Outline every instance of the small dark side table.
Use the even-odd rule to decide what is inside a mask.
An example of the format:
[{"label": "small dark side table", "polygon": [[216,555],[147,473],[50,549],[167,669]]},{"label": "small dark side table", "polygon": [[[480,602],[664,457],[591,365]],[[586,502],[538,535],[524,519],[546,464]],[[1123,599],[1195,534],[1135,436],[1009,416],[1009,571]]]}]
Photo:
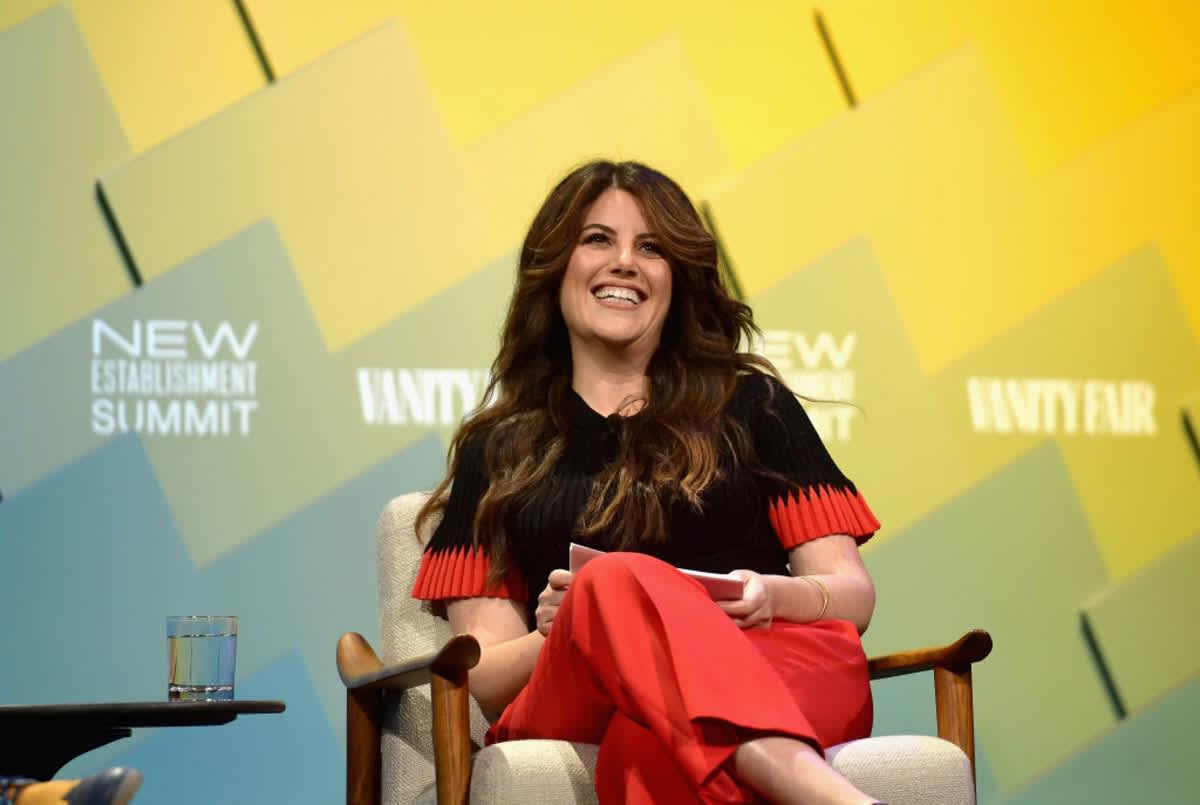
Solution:
[{"label": "small dark side table", "polygon": [[0,706],[0,776],[23,776],[41,780],[51,779],[65,764],[83,753],[131,735],[134,728],[146,727],[209,726],[229,723],[242,714],[272,714],[284,712],[286,705],[283,701],[263,700],[229,700],[225,701],[174,701]]}]

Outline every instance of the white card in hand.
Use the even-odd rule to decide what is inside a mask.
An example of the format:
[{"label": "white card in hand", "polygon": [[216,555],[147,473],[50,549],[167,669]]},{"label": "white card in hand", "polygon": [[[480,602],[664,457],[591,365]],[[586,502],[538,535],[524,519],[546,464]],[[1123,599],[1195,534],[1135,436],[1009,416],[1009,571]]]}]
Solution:
[{"label": "white card in hand", "polygon": [[[705,588],[713,600],[737,600],[742,598],[744,584],[741,579],[730,574],[721,574],[690,570],[680,568],[680,572],[699,581]],[[568,568],[572,574],[576,573],[590,560],[605,552],[571,542],[569,550],[569,559]]]}]

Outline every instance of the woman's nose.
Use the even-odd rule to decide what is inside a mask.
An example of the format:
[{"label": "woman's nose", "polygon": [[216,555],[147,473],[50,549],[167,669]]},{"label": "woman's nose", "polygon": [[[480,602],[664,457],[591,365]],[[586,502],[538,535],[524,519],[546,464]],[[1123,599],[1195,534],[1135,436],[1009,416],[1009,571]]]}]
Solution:
[{"label": "woman's nose", "polygon": [[610,267],[610,271],[617,275],[625,277],[633,276],[637,274],[637,269],[632,259],[628,259],[623,255]]},{"label": "woman's nose", "polygon": [[617,259],[611,269],[615,272],[619,272],[625,275],[633,274],[637,272],[634,247],[631,245],[620,248]]}]

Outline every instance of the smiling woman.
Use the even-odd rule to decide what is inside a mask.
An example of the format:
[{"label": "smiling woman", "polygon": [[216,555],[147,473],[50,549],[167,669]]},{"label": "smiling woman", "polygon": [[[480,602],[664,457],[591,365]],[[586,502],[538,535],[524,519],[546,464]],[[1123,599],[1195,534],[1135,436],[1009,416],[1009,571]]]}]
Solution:
[{"label": "smiling woman", "polygon": [[[766,359],[742,349],[756,332],[750,309],[727,294],[717,270],[716,246],[684,192],[666,176],[638,163],[591,162],[573,171],[549,193],[525,240],[486,404],[467,418],[453,441],[450,471],[417,519],[445,512],[425,553],[412,595],[433,602],[457,632],[473,634],[483,650],[470,679],[471,692],[494,721],[487,739],[555,738],[600,744],[595,781],[600,802],[741,802],[759,794],[777,802],[873,803],[823,761],[822,748],[869,733],[872,703],[860,637],[874,610],[874,589],[857,549],[879,525],[852,483],[834,465],[803,410]],[[735,575],[743,581],[740,599],[716,601],[677,567]],[[571,541],[606,552],[573,574],[566,569]]]}]

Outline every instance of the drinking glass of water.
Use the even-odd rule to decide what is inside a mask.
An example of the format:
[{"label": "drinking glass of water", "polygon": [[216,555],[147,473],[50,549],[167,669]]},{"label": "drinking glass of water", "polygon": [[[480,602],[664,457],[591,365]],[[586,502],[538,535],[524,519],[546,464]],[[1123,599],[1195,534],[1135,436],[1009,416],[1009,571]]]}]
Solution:
[{"label": "drinking glass of water", "polygon": [[174,701],[196,701],[229,700],[234,699],[234,689],[238,618],[234,616],[194,616],[168,616],[167,622],[168,664],[168,699]]}]

